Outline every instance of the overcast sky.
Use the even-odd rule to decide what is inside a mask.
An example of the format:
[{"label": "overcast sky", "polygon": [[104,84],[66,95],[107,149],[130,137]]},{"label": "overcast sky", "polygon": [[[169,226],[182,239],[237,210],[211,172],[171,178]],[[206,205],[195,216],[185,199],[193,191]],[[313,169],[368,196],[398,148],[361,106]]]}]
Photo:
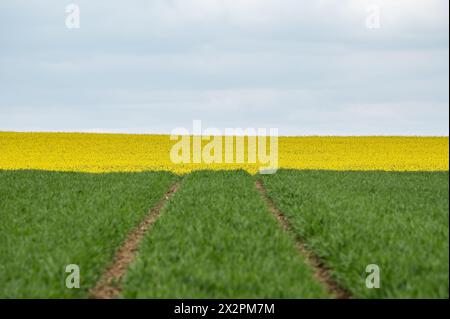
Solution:
[{"label": "overcast sky", "polygon": [[[202,120],[203,127],[278,128],[281,135],[449,135],[449,61],[448,0],[181,0],[81,0],[77,1],[45,0],[0,0],[0,131],[87,131],[153,133],[170,133],[174,128],[185,127],[192,130],[192,120]],[[78,4],[80,9],[80,29],[66,28],[66,6],[70,3]],[[380,28],[373,28],[377,10],[372,4],[378,4]]]}]

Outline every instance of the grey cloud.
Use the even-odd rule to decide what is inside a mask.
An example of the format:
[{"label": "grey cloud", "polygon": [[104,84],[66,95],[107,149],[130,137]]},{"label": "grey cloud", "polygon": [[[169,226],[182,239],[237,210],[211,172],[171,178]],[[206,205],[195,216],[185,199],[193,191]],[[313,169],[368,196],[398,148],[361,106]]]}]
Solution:
[{"label": "grey cloud", "polygon": [[[73,1],[81,6],[81,30],[69,30],[64,27],[64,1],[20,1],[5,0],[0,5],[0,35],[2,43],[0,50],[0,130],[93,130],[143,132],[170,132],[174,127],[190,125],[193,119],[200,119],[215,127],[254,127],[277,126],[282,134],[411,134],[448,135],[448,98],[448,2],[443,0],[423,1],[363,1],[334,1],[254,0],[232,1],[226,0],[138,1]],[[364,27],[366,4],[378,2],[382,10],[382,29],[370,30]]]}]

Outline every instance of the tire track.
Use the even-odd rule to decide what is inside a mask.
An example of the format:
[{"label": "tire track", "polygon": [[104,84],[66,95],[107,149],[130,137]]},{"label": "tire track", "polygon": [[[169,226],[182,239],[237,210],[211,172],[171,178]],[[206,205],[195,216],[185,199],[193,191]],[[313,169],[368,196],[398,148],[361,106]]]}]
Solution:
[{"label": "tire track", "polygon": [[131,232],[121,247],[117,250],[112,263],[101,276],[95,287],[92,288],[89,292],[89,298],[94,299],[114,299],[122,292],[121,281],[129,266],[133,261],[136,255],[140,243],[153,224],[158,218],[163,207],[179,188],[181,183],[179,180],[168,190],[160,201],[151,209],[149,213],[139,225],[133,230]]},{"label": "tire track", "polygon": [[325,266],[315,254],[306,248],[304,244],[291,228],[287,220],[282,213],[278,210],[273,201],[267,194],[266,190],[261,180],[256,180],[256,187],[264,200],[270,211],[276,218],[284,230],[294,235],[295,241],[295,245],[299,253],[304,256],[307,263],[311,266],[314,271],[314,276],[327,290],[330,295],[337,299],[350,299],[351,297],[349,291],[339,286],[337,282],[333,280],[330,274],[330,270]]}]

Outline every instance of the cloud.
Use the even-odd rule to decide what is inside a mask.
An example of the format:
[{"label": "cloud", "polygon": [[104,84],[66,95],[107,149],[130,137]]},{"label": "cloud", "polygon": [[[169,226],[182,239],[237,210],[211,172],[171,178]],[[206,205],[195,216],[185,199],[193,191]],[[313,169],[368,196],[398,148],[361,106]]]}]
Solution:
[{"label": "cloud", "polygon": [[[47,0],[37,1],[7,0],[0,3],[0,35],[2,42],[0,53],[0,130],[85,130],[169,132],[175,127],[190,126],[193,119],[200,119],[215,127],[254,127],[277,126],[282,134],[417,134],[448,135],[448,121],[441,120],[448,112],[448,2],[443,0],[398,0],[394,1],[368,0],[241,0],[209,0],[97,1],[77,0],[81,10],[81,28],[77,30],[64,28],[65,4]],[[365,23],[369,3],[380,7],[380,29],[367,29]]]}]

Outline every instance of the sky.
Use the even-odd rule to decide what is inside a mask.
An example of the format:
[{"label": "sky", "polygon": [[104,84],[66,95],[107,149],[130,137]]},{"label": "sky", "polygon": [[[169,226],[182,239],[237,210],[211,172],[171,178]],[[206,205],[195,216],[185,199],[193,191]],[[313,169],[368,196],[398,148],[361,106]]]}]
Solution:
[{"label": "sky", "polygon": [[[279,135],[430,135],[449,136],[449,0],[205,0],[78,0],[73,1],[49,0],[1,0],[0,5],[0,131],[61,131],[147,133],[169,133],[179,127],[192,131],[193,120],[201,120],[203,128],[278,128]],[[76,4],[79,9],[79,28],[67,28],[66,21],[73,12],[65,13],[68,4]]]}]

